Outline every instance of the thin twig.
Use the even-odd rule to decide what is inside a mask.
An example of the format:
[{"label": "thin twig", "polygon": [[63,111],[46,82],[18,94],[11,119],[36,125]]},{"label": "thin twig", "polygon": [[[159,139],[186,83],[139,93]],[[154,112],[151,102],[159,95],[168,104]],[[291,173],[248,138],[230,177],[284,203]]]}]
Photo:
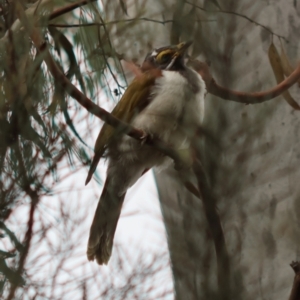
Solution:
[{"label": "thin twig", "polygon": [[[109,51],[112,52],[113,52],[113,45],[112,45],[108,30],[107,31],[106,25],[99,12],[97,10],[96,12],[103,25],[104,33],[105,31],[105,36],[108,42],[109,48],[110,48]],[[110,73],[117,85],[119,89],[122,88],[123,88],[119,83],[119,82],[111,68],[110,65],[107,60],[106,55],[103,56],[107,67]],[[103,44],[102,39],[100,35],[100,29],[98,26],[97,30],[99,43],[100,48],[103,49]],[[121,67],[123,78],[125,79],[126,85],[127,83],[122,65],[121,64],[119,59],[118,62]]]},{"label": "thin twig", "polygon": [[168,20],[162,21],[148,18],[144,17],[146,18],[135,18],[120,20],[109,21],[104,23],[95,22],[91,23],[83,24],[50,24],[47,26],[56,27],[71,27],[69,28],[77,27],[81,27],[100,26],[104,26],[116,24],[121,23],[125,23],[139,21],[146,21],[150,22],[157,23],[164,25],[168,23],[173,23],[173,20]]},{"label": "thin twig", "polygon": [[[95,26],[104,26],[116,24],[121,23],[136,22],[143,21],[156,23],[164,25],[169,23],[173,23],[176,21],[174,20],[159,20],[142,17],[140,18],[135,18],[119,20],[110,21],[103,23],[96,22],[83,24],[60,24],[52,23],[47,26],[53,27],[66,28],[88,27]],[[214,22],[217,20],[197,20],[194,22]]]},{"label": "thin twig", "polygon": [[283,39],[287,42],[289,42],[286,37],[283,36],[275,33],[266,26],[252,19],[247,16],[246,15],[231,11],[221,10],[208,10],[203,7],[200,6],[195,4],[188,1],[185,1],[186,3],[203,11],[211,13],[220,13],[234,15],[243,18],[256,25],[271,33],[271,34]]},{"label": "thin twig", "polygon": [[[38,193],[30,187],[31,183],[27,175],[26,167],[25,167],[20,149],[19,143],[15,146],[15,150],[20,170],[20,172],[22,175],[23,189],[30,198],[31,199],[31,203],[27,225],[27,229],[23,243],[24,247],[20,253],[20,257],[18,269],[17,269],[16,273],[20,275],[20,277],[23,272],[25,263],[29,250],[33,233],[34,215],[35,210],[38,203],[39,199]],[[11,300],[14,299],[15,292],[18,286],[17,284],[12,284],[9,295],[8,294],[7,300]]]}]

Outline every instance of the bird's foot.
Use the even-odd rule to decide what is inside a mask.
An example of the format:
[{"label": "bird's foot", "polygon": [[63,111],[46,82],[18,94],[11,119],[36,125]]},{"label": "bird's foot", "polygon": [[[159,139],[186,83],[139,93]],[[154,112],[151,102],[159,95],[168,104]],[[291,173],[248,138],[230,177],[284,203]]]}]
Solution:
[{"label": "bird's foot", "polygon": [[144,131],[143,130],[143,134],[140,139],[141,141],[141,145],[143,145],[147,143],[148,143],[153,140],[153,135]]}]

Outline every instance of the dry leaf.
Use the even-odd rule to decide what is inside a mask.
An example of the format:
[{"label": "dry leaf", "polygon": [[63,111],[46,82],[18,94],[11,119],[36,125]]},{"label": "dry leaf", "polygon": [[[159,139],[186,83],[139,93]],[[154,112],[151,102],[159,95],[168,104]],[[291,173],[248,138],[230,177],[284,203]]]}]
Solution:
[{"label": "dry leaf", "polygon": [[[283,68],[279,54],[274,44],[272,42],[269,48],[268,53],[269,60],[273,70],[277,83],[283,82],[284,78],[284,73]],[[298,104],[292,97],[288,91],[286,91],[282,93],[282,94],[287,103],[291,106],[296,110],[300,110],[300,106]]]},{"label": "dry leaf", "polygon": [[[284,75],[288,77],[288,75],[289,77],[294,70],[294,69],[291,64],[284,50],[284,48],[282,42],[281,43],[281,53],[280,57],[282,66],[283,67]],[[300,80],[298,80],[298,84],[300,87]]]},{"label": "dry leaf", "polygon": [[281,43],[281,56],[280,54],[281,63],[284,73],[285,76],[289,76],[294,70],[293,69],[285,52],[284,51],[283,45]]}]

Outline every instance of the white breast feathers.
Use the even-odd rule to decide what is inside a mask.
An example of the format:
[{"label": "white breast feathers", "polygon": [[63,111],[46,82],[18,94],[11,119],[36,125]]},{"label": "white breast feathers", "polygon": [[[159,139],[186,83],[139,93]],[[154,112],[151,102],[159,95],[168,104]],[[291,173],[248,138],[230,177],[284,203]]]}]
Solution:
[{"label": "white breast feathers", "polygon": [[[192,70],[188,70],[189,76],[185,77],[181,73],[173,71],[163,71],[163,76],[157,79],[152,92],[153,101],[134,119],[132,125],[147,132],[157,136],[176,147],[181,147],[182,144],[202,122],[204,115],[204,96],[206,92],[205,83],[197,73]],[[193,79],[193,85],[189,83],[189,79]],[[197,89],[195,92],[195,85]]]}]

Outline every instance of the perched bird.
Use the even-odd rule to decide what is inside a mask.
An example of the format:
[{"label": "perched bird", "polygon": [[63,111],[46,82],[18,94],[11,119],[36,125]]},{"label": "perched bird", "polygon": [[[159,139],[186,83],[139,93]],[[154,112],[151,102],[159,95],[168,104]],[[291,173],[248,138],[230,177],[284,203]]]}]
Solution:
[{"label": "perched bird", "polygon": [[[147,55],[141,69],[142,73],[136,77],[126,90],[120,101],[112,111],[112,115],[125,122],[129,123],[136,128],[143,130],[148,135],[157,137],[175,149],[189,148],[189,143],[202,121],[204,112],[204,98],[206,91],[205,84],[199,74],[185,65],[185,55],[192,42],[187,42],[173,46],[163,47],[155,50]],[[108,159],[107,176],[91,227],[87,250],[87,256],[90,261],[96,259],[98,264],[107,264],[112,252],[114,235],[124,199],[128,188],[132,186],[143,174],[153,167],[167,165],[173,161],[154,148],[148,145],[121,133],[110,125],[104,124],[95,143],[95,155],[90,168],[86,183],[90,181],[100,159],[105,155]]]}]

